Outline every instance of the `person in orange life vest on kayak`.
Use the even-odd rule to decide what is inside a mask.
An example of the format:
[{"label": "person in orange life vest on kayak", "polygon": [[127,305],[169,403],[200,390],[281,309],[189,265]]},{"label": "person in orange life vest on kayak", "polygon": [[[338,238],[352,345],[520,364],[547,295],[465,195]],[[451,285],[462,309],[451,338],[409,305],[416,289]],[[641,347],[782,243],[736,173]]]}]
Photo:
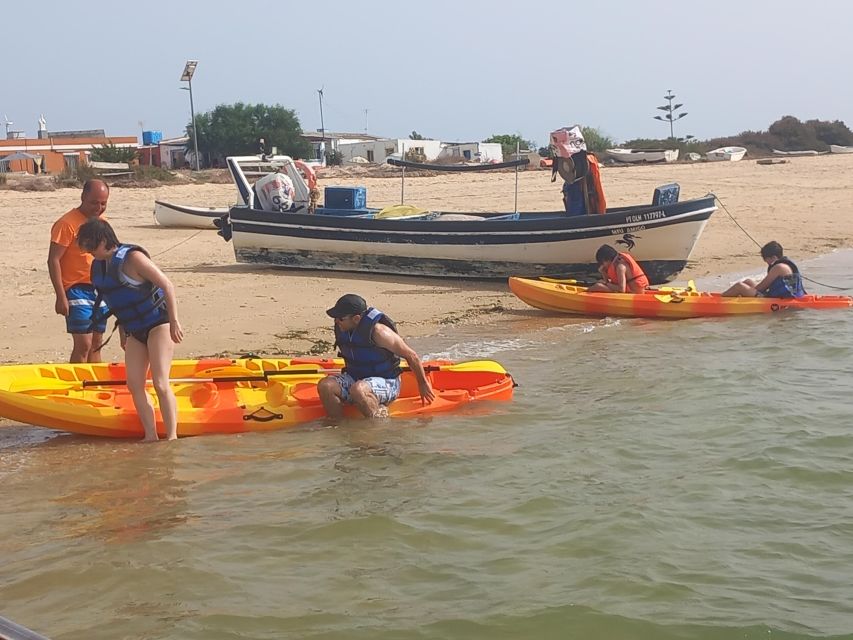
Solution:
[{"label": "person in orange life vest on kayak", "polygon": [[620,253],[612,246],[605,244],[600,247],[596,253],[596,261],[604,280],[596,283],[588,288],[589,292],[633,293],[637,294],[644,293],[650,284],[648,278],[634,258],[628,253]]},{"label": "person in orange life vest on kayak", "polygon": [[424,403],[432,403],[435,397],[418,355],[400,336],[393,321],[382,312],[367,305],[363,298],[354,294],[346,294],[339,299],[334,306],[326,311],[327,315],[334,319],[335,344],[346,364],[341,374],[327,377],[318,383],[318,393],[329,418],[338,419],[343,415],[344,404],[354,404],[365,417],[383,417],[388,415],[387,405],[394,401],[400,393],[400,360],[404,358],[417,379],[421,398]]},{"label": "person in orange life vest on kayak", "polygon": [[736,283],[721,294],[725,297],[760,297],[783,298],[798,298],[806,295],[802,282],[802,277],[796,264],[784,256],[783,248],[778,242],[772,241],[761,247],[761,257],[767,264],[767,274],[760,282],[756,283],[751,279],[745,279]]}]

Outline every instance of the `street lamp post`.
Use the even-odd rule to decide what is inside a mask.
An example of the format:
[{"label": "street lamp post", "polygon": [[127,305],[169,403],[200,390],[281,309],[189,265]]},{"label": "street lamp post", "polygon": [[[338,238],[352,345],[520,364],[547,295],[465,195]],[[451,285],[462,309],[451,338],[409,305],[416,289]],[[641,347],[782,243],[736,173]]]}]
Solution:
[{"label": "street lamp post", "polygon": [[189,60],[187,61],[180,80],[188,82],[188,89],[190,98],[191,116],[193,135],[196,171],[200,171],[200,158],[198,150],[197,135],[197,129],[194,116],[194,109],[192,89],[192,85],[191,81],[198,63],[198,60]]}]

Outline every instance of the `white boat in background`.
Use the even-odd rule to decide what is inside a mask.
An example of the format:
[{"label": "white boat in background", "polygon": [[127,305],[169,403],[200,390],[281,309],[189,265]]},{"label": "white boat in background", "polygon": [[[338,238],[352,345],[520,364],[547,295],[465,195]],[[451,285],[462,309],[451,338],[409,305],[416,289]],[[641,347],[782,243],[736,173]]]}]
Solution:
[{"label": "white boat in background", "polygon": [[831,153],[840,154],[848,154],[853,153],[853,146],[834,145],[830,145],[830,149]]},{"label": "white boat in background", "polygon": [[607,155],[618,162],[627,163],[644,163],[673,162],[678,159],[679,153],[678,149],[669,150],[663,149],[630,149],[615,148],[606,150]]},{"label": "white boat in background", "polygon": [[198,207],[174,204],[161,201],[154,201],[154,218],[158,225],[166,227],[207,229],[216,229],[213,221],[228,213],[228,208]]},{"label": "white boat in background", "polygon": [[775,155],[792,157],[799,156],[814,156],[819,155],[819,152],[815,150],[806,150],[788,151],[784,151],[773,149],[772,151]]},{"label": "white boat in background", "polygon": [[[305,164],[301,161],[295,161],[288,156],[241,156],[228,159],[231,174],[237,188],[240,205],[250,205],[254,196],[251,191],[251,185],[259,178],[273,171],[280,170],[286,173],[293,181],[295,193],[294,203],[298,207],[306,207],[309,201],[310,188],[299,170],[304,170]],[[174,204],[155,200],[154,217],[159,226],[178,228],[215,229],[213,221],[228,213],[229,207],[200,207]]]},{"label": "white boat in background", "polygon": [[742,147],[729,146],[716,149],[706,152],[706,159],[710,161],[740,161],[746,154],[747,150]]}]

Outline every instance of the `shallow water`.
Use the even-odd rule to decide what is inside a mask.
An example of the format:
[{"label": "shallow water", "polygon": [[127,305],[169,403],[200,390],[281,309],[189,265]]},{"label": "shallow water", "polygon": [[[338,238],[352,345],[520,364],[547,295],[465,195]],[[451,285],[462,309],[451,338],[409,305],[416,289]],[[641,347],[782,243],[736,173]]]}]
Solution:
[{"label": "shallow water", "polygon": [[[130,638],[802,638],[853,637],[850,567],[853,562],[853,399],[853,311],[787,312],[765,317],[667,322],[569,319],[530,311],[497,327],[468,327],[414,343],[425,354],[457,358],[494,357],[504,363],[520,384],[514,401],[416,421],[308,427],[287,432],[197,438],[153,446],[82,438],[21,426],[0,428],[0,613],[55,639]],[[807,264],[809,275],[825,283],[848,285],[853,259],[846,251]]]}]

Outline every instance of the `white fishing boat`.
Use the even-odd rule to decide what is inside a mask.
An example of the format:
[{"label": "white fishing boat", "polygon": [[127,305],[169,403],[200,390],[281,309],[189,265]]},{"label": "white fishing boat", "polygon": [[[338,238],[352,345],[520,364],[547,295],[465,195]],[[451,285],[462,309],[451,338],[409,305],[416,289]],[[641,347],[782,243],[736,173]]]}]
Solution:
[{"label": "white fishing boat", "polygon": [[228,207],[196,207],[170,203],[162,201],[154,201],[154,217],[157,224],[166,227],[208,229],[216,229],[213,221],[228,213]]},{"label": "white fishing boat", "polygon": [[830,145],[830,149],[831,153],[838,154],[848,154],[853,153],[853,146],[834,145]]},{"label": "white fishing boat", "polygon": [[723,147],[706,152],[706,159],[710,161],[741,161],[748,151],[744,147],[729,146],[727,147]]},{"label": "white fishing boat", "polygon": [[679,156],[679,149],[630,149],[614,148],[606,150],[607,155],[612,159],[618,162],[625,163],[648,163],[673,162],[677,160]]},{"label": "white fishing boat", "polygon": [[[298,208],[308,207],[310,188],[301,172],[313,171],[303,162],[282,155],[269,157],[253,156],[245,156],[229,158],[235,162],[229,166],[238,194],[238,205],[251,205],[249,198],[251,186],[257,179],[274,171],[281,170],[291,178],[295,190],[294,205]],[[170,203],[162,201],[155,201],[154,216],[156,223],[165,227],[206,229],[215,229],[212,221],[228,213],[229,207],[200,207]],[[244,184],[249,185],[248,190],[239,188]],[[235,168],[239,175],[240,185],[235,172]]]},{"label": "white fishing boat", "polygon": [[[387,217],[365,207],[362,213],[340,210],[334,215],[311,215],[297,212],[284,215],[260,211],[249,206],[235,206],[218,223],[221,237],[232,242],[237,262],[275,265],[292,268],[455,278],[500,279],[517,274],[532,276],[595,277],[598,269],[592,257],[603,242],[631,252],[654,284],[670,280],[683,269],[716,205],[714,195],[678,202],[679,185],[673,184],[657,188],[650,204],[611,208],[601,215],[566,216],[565,211],[537,212],[426,212],[419,215]],[[454,166],[453,171],[482,170],[486,168]],[[398,166],[414,168],[419,164],[399,161]]]}]

